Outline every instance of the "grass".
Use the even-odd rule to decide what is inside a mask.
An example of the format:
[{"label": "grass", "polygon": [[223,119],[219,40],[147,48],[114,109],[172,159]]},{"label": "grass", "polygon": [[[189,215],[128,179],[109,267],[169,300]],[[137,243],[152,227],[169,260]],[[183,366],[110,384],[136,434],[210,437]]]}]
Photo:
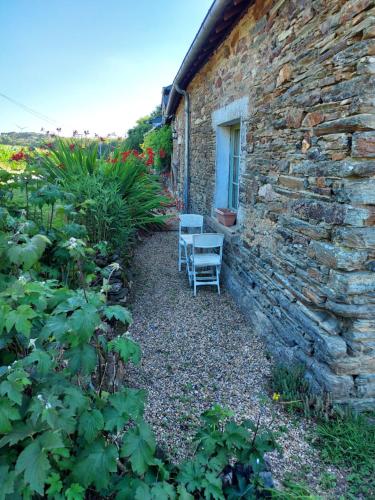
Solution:
[{"label": "grass", "polygon": [[302,482],[296,482],[295,480],[287,478],[283,482],[283,490],[271,490],[271,498],[279,500],[294,500],[298,499],[305,500],[319,500],[323,498],[312,494],[311,492],[306,484]]},{"label": "grass", "polygon": [[[359,415],[333,407],[328,397],[311,394],[308,383],[304,377],[304,370],[302,366],[293,366],[277,365],[273,367],[271,378],[271,389],[274,393],[274,397],[287,411],[297,413],[316,422],[312,443],[319,450],[321,459],[327,464],[346,469],[346,477],[349,487],[348,498],[356,498],[360,495],[364,498],[375,498],[375,413]],[[296,496],[276,498],[318,498],[311,496],[306,496],[303,492],[303,485],[289,481],[286,492]],[[336,487],[336,478],[333,474],[325,473],[320,477],[320,486],[327,491]]]},{"label": "grass", "polygon": [[354,495],[362,494],[367,498],[375,498],[375,430],[374,419],[375,415],[356,415],[352,414],[343,417],[337,416],[329,421],[318,424],[316,429],[317,437],[315,444],[320,450],[321,457],[326,462],[338,466],[346,467],[350,472],[347,477],[350,489],[350,493]]}]

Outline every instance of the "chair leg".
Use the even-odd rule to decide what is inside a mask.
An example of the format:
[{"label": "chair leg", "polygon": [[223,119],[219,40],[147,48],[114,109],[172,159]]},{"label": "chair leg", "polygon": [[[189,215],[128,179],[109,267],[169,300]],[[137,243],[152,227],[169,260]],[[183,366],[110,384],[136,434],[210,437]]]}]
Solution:
[{"label": "chair leg", "polygon": [[193,276],[194,292],[194,297],[196,297],[197,286],[196,285],[196,274],[194,269],[193,272]]},{"label": "chair leg", "polygon": [[190,270],[189,265],[188,250],[187,245],[184,245],[185,262],[187,275],[188,275],[189,282],[190,284]]},{"label": "chair leg", "polygon": [[181,245],[179,241],[178,248],[178,269],[180,273],[181,270]]},{"label": "chair leg", "polygon": [[220,296],[220,280],[219,282],[220,276],[220,269],[218,265],[216,268],[216,277],[218,293]]}]

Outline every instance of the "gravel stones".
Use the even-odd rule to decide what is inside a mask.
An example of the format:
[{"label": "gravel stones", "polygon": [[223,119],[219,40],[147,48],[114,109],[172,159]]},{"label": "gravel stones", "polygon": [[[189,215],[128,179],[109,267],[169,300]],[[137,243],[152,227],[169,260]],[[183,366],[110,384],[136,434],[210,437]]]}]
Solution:
[{"label": "gravel stones", "polygon": [[261,339],[252,331],[230,296],[223,288],[220,297],[213,287],[200,287],[195,299],[184,272],[179,273],[177,267],[177,232],[156,232],[138,245],[133,262],[134,281],[132,310],[134,322],[130,329],[130,334],[141,346],[143,355],[140,366],[128,366],[125,382],[133,387],[146,388],[148,393],[145,417],[155,431],[159,445],[176,461],[180,461],[192,453],[192,439],[196,431],[201,413],[216,403],[231,408],[239,421],[246,418],[257,419],[261,414],[261,424],[272,428],[280,433],[278,440],[283,448],[283,458],[276,452],[271,454],[270,461],[273,476],[277,482],[288,472],[299,471],[302,463],[311,473],[311,481],[317,481],[317,454],[305,440],[305,423],[285,414],[267,395],[267,380],[270,370],[270,362]]}]

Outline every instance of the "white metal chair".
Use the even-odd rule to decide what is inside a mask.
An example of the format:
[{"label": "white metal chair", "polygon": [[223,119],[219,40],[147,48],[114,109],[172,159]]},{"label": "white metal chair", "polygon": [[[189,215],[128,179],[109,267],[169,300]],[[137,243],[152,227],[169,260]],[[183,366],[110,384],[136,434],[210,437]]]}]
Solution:
[{"label": "white metal chair", "polygon": [[[186,264],[187,268],[187,272],[190,278],[189,268],[188,255],[188,247],[192,245],[192,238],[193,234],[183,231],[186,230],[190,231],[193,229],[200,233],[204,232],[203,231],[203,216],[196,214],[181,214],[179,217],[179,231],[178,254],[178,268],[181,272],[182,264]],[[181,254],[184,253],[184,256]]]},{"label": "white metal chair", "polygon": [[191,260],[191,277],[194,288],[194,296],[196,296],[196,292],[197,286],[208,285],[217,285],[218,294],[220,294],[220,281],[219,283],[221,269],[224,235],[215,233],[206,233],[204,234],[197,234],[193,235],[193,239]]}]

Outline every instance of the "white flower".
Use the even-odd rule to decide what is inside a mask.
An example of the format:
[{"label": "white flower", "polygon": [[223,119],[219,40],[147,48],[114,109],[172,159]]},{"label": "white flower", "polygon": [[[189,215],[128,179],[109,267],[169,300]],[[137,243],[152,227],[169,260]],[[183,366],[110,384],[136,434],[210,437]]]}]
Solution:
[{"label": "white flower", "polygon": [[43,396],[40,394],[38,394],[37,397],[38,400],[43,401]]},{"label": "white flower", "polygon": [[73,237],[72,236],[69,240],[69,244],[68,248],[73,249],[77,247],[78,243],[77,244],[77,239]]},{"label": "white flower", "polygon": [[120,265],[118,262],[114,262],[110,264],[109,263],[109,268],[110,266],[113,270],[117,270],[120,269],[121,266]]},{"label": "white flower", "polygon": [[46,402],[45,407],[47,409],[51,409],[52,407],[52,405],[48,402]]},{"label": "white flower", "polygon": [[35,344],[37,339],[36,338],[34,339],[30,338],[28,346],[29,350],[30,348],[35,349],[36,345]]}]

